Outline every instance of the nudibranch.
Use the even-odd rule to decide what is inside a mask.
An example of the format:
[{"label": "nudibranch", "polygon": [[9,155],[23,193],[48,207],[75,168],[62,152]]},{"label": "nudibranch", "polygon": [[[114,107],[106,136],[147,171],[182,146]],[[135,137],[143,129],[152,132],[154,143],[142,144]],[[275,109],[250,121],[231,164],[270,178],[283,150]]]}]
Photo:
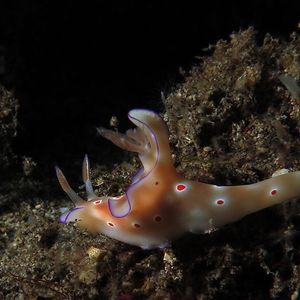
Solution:
[{"label": "nudibranch", "polygon": [[129,112],[128,117],[137,127],[128,131],[124,134],[102,128],[98,129],[100,134],[118,146],[129,151],[137,152],[143,166],[134,177],[131,184],[123,195],[116,197],[103,196],[99,197],[94,193],[89,173],[89,163],[86,155],[83,162],[83,178],[87,194],[87,201],[83,200],[72,190],[60,169],[56,168],[57,177],[63,189],[75,204],[74,208],[64,213],[60,218],[61,223],[75,222],[79,225],[91,231],[102,233],[114,239],[146,249],[158,247],[162,248],[187,231],[197,233],[206,232],[223,225],[238,220],[247,215],[282,202],[286,200],[300,196],[300,172],[285,173],[260,182],[248,185],[230,186],[219,186],[188,180],[177,173],[172,161],[168,138],[168,129],[161,117],[152,111],[140,109],[134,109]]}]

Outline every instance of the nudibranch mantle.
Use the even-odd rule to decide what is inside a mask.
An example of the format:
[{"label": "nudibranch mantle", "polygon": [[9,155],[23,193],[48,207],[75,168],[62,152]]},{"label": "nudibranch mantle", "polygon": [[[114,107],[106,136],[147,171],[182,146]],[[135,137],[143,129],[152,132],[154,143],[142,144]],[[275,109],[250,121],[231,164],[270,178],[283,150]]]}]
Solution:
[{"label": "nudibranch mantle", "polygon": [[94,193],[89,174],[89,163],[86,155],[83,162],[83,179],[87,193],[87,202],[80,198],[69,185],[61,170],[56,167],[57,177],[63,189],[75,204],[74,208],[63,214],[60,218],[61,223],[75,222],[90,231],[102,233],[114,239],[146,249],[158,247],[162,248],[166,246],[172,241],[186,232],[208,232],[225,224],[236,221],[244,216],[295,197],[300,196],[300,171],[282,174],[260,182],[248,185],[230,186],[219,186],[188,180],[177,173],[172,161],[168,138],[168,129],[161,117],[152,111],[140,109],[134,109],[129,112],[128,117],[137,127],[128,131],[124,134],[102,128],[97,129],[100,134],[118,146],[126,150],[138,153],[143,167],[138,171],[124,194],[118,197],[98,196]]}]

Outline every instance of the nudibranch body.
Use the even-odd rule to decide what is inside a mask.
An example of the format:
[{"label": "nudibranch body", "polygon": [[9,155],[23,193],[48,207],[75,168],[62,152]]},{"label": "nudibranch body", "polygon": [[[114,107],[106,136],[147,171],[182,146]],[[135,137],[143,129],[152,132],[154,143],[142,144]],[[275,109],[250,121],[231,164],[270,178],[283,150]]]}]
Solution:
[{"label": "nudibranch body", "polygon": [[172,162],[168,138],[168,130],[166,124],[158,115],[151,111],[139,109],[129,111],[128,117],[138,127],[123,134],[102,128],[99,129],[100,134],[118,146],[129,151],[137,152],[143,166],[134,177],[131,184],[123,195],[116,197],[99,197],[94,193],[89,175],[89,163],[86,155],[83,164],[83,179],[85,183],[88,198],[86,202],[72,190],[60,169],[56,168],[57,176],[63,189],[75,203],[75,207],[60,217],[61,223],[76,222],[81,226],[95,232],[103,233],[110,237],[126,243],[139,246],[145,249],[158,247],[162,248],[185,232],[191,232],[202,233],[234,221],[254,212],[295,197],[300,196],[300,172],[286,173],[254,184],[235,186],[219,186],[188,180],[178,174]]}]

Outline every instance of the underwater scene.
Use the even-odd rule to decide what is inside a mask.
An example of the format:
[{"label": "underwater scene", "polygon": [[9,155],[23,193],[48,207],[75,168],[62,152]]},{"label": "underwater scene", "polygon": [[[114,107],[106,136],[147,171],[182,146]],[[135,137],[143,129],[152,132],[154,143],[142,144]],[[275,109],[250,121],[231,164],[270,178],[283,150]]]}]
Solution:
[{"label": "underwater scene", "polygon": [[283,299],[300,300],[300,5],[295,1],[254,1],[247,8],[232,1],[205,2],[178,4],[167,0],[160,2],[118,1],[85,4],[66,1],[56,4],[50,1],[0,2],[0,299],[28,300],[65,299],[160,300]]}]

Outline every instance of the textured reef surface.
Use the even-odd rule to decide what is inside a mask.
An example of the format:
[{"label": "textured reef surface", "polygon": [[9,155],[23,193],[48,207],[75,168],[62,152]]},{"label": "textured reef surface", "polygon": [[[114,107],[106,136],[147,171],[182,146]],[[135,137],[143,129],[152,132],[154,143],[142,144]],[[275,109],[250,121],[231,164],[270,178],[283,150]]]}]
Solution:
[{"label": "textured reef surface", "polygon": [[[121,300],[152,299],[298,299],[300,263],[300,203],[298,199],[261,211],[220,229],[203,235],[186,235],[164,250],[144,250],[118,242],[101,235],[94,235],[71,225],[65,226],[58,224],[59,209],[70,205],[64,194],[51,191],[56,183],[53,177],[46,182],[31,176],[34,169],[39,167],[29,158],[23,157],[23,175],[9,176],[0,185],[0,299],[117,299]],[[244,31],[233,33],[227,41],[220,41],[208,47],[206,57],[199,57],[199,62],[189,71],[182,71],[183,80],[169,94],[162,97],[162,115],[170,130],[170,139],[175,167],[187,178],[222,185],[253,183],[270,177],[275,171],[285,168],[291,171],[300,170],[300,99],[292,95],[278,78],[282,74],[287,74],[298,80],[300,76],[300,39],[293,33],[287,42],[267,36],[262,40],[257,40],[253,28]],[[92,181],[98,193],[116,195],[125,190],[139,164],[137,156],[120,152],[120,163],[113,165],[108,150],[107,165],[99,165],[92,159]],[[10,147],[15,131],[18,102],[9,92],[0,89],[0,103],[1,108],[0,121],[1,158],[7,167],[16,158]],[[83,185],[79,189],[83,194]]]}]

